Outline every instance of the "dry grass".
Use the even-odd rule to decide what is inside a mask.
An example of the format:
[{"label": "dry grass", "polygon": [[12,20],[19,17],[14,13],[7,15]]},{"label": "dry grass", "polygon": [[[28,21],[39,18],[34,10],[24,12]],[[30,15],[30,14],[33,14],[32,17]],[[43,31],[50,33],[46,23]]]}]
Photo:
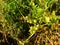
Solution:
[{"label": "dry grass", "polygon": [[53,24],[49,26],[47,25],[41,25],[36,32],[30,39],[29,45],[60,45],[60,24],[57,24],[53,23]]}]

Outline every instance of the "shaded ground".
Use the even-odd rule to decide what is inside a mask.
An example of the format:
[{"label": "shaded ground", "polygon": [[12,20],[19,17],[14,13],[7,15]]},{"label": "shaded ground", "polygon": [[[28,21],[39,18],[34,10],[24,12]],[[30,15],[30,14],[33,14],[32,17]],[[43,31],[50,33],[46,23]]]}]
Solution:
[{"label": "shaded ground", "polygon": [[0,31],[0,45],[24,45],[20,42],[19,41],[17,38],[13,38],[8,32],[1,30]]}]

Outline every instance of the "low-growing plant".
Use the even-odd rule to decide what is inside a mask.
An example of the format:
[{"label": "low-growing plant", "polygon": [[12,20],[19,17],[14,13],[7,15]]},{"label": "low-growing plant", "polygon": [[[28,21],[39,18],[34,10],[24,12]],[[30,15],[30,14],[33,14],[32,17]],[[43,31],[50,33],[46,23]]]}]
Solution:
[{"label": "low-growing plant", "polygon": [[[1,27],[2,27],[1,29],[5,30],[6,31],[10,32],[13,37],[18,37],[19,39],[25,39],[28,38],[30,35],[34,34],[38,29],[40,25],[47,24],[47,25],[50,25],[57,22],[57,18],[56,18],[56,5],[55,4],[58,3],[58,0],[3,0],[4,1],[4,4],[2,5],[2,2],[0,7],[2,7],[4,5],[4,8],[3,9],[1,8],[0,9],[2,9],[2,10],[0,10],[1,11],[3,10],[3,16],[5,17],[2,19],[3,20],[3,23],[1,23],[2,26]],[[57,7],[59,7],[58,5]],[[2,13],[2,12],[1,12]],[[2,17],[2,16],[1,17]],[[3,19],[4,19],[4,20]]]}]

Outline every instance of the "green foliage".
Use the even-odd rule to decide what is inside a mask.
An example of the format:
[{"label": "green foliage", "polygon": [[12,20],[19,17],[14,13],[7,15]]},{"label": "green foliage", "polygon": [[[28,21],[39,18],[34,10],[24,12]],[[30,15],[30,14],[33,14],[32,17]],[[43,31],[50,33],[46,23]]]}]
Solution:
[{"label": "green foliage", "polygon": [[[3,15],[4,15],[4,21],[3,21],[4,23],[2,24],[3,30],[9,31],[11,34],[12,35],[16,37],[20,36],[21,37],[22,36],[23,38],[26,38],[27,35],[29,36],[30,35],[34,34],[38,28],[41,24],[47,24],[50,25],[50,24],[55,23],[57,22],[57,18],[56,19],[55,10],[52,10],[53,8],[52,7],[53,5],[51,4],[58,2],[58,0],[4,0],[4,8],[3,8],[3,12],[5,13]],[[1,7],[2,5],[0,6]],[[51,9],[52,8],[52,9]],[[4,24],[4,25],[3,24]],[[24,36],[24,37],[23,36]]]}]

